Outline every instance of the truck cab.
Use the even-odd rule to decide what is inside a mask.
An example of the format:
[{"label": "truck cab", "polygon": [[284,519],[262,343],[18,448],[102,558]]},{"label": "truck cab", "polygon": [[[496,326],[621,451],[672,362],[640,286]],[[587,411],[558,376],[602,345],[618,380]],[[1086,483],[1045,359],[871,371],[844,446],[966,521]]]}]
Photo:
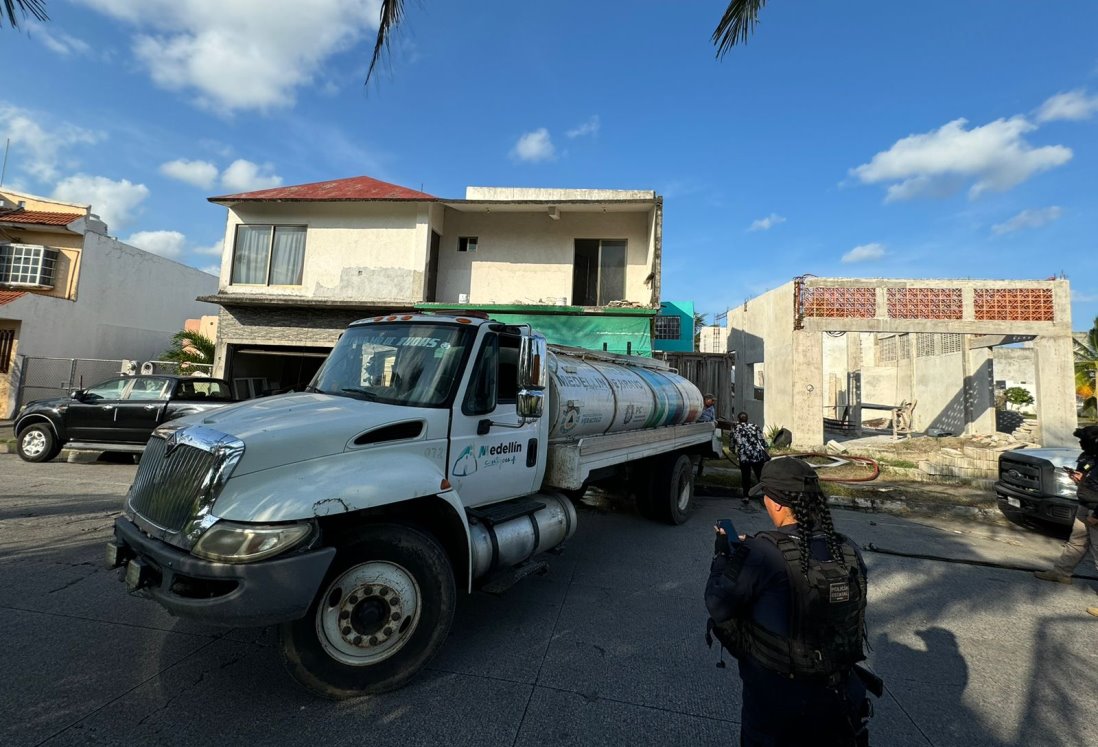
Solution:
[{"label": "truck cab", "polygon": [[1074,469],[1079,453],[1079,448],[1048,447],[1044,448],[1003,451],[999,458],[999,475],[994,487],[1000,511],[1010,520],[1019,523],[1034,520],[1049,524],[1071,526],[1078,508],[1077,487],[1064,467]]}]

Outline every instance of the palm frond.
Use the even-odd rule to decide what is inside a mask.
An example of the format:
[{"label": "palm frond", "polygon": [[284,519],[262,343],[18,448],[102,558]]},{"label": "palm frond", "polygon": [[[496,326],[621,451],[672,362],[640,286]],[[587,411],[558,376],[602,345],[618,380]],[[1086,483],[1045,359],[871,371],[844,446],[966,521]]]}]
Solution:
[{"label": "palm frond", "polygon": [[745,44],[758,22],[758,15],[767,0],[732,0],[726,9],[710,40],[717,46],[716,58],[721,59],[736,43]]},{"label": "palm frond", "polygon": [[3,13],[0,13],[0,27],[3,27],[5,18],[12,28],[18,28],[21,16],[23,20],[29,15],[40,21],[48,21],[48,15],[45,9],[45,0],[3,0]]},{"label": "palm frond", "polygon": [[367,74],[365,83],[368,84],[383,51],[388,49],[391,37],[393,32],[403,19],[404,15],[403,0],[382,0],[380,7],[379,24],[375,45],[370,65]]}]

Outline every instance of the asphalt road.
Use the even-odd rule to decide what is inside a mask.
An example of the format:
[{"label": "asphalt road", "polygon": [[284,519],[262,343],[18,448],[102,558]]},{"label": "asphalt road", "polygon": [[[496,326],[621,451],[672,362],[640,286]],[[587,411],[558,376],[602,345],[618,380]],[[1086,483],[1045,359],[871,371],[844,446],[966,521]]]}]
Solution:
[{"label": "asphalt road", "polygon": [[[717,745],[738,743],[739,683],[734,667],[719,669],[704,642],[702,593],[710,556],[712,520],[729,515],[743,530],[763,529],[764,515],[740,510],[740,500],[701,498],[692,521],[677,529],[646,522],[624,506],[610,511],[581,510],[579,530],[546,575],[527,579],[501,597],[479,594],[462,600],[446,649],[414,684],[392,695],[337,703],[318,700],[298,688],[281,670],[272,629],[213,629],[174,619],[152,602],[128,596],[116,573],[102,567],[103,545],[136,467],[112,464],[25,464],[12,454],[0,459],[0,745],[141,744],[602,745]],[[1046,566],[1058,552],[1058,540],[1010,528],[908,521],[882,515],[836,512],[836,525],[865,546],[965,560],[969,563],[907,558],[869,550],[871,663],[888,683],[872,727],[874,745],[1096,745],[1098,724],[1092,712],[1098,692],[1098,621],[1083,612],[1098,596],[1079,580],[1073,587],[1038,582],[1028,573],[971,563]]]}]

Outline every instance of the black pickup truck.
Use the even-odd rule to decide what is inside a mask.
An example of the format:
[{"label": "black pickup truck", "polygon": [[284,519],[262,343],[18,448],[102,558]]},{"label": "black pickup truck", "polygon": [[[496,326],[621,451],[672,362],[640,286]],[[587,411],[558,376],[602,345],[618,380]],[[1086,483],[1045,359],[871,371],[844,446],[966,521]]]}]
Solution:
[{"label": "black pickup truck", "polygon": [[87,389],[72,391],[71,396],[30,402],[21,409],[13,423],[19,455],[26,461],[41,462],[51,460],[64,448],[135,453],[143,450],[153,429],[165,421],[219,407],[234,401],[228,382],[217,378],[162,375],[138,375],[113,378]]},{"label": "black pickup truck", "polygon": [[1020,523],[1031,520],[1071,527],[1078,506],[1076,485],[1063,467],[1074,467],[1079,454],[1079,448],[1063,448],[1051,447],[1005,451],[999,456],[999,478],[995,485],[998,507],[1010,520]]}]

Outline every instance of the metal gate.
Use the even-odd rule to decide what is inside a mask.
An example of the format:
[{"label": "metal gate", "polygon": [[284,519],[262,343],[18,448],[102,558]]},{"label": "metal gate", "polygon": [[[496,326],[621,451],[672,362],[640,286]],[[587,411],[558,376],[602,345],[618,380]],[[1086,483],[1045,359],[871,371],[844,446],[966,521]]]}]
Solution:
[{"label": "metal gate", "polygon": [[124,361],[118,360],[29,357],[23,359],[23,363],[16,405],[16,412],[25,403],[35,400],[65,396],[73,389],[91,386],[120,373]]},{"label": "metal gate", "polygon": [[654,352],[654,356],[664,360],[682,376],[690,381],[704,393],[714,394],[717,399],[717,414],[720,419],[733,421],[735,417],[734,402],[734,392],[732,374],[735,362],[735,353],[715,353],[669,352]]}]

